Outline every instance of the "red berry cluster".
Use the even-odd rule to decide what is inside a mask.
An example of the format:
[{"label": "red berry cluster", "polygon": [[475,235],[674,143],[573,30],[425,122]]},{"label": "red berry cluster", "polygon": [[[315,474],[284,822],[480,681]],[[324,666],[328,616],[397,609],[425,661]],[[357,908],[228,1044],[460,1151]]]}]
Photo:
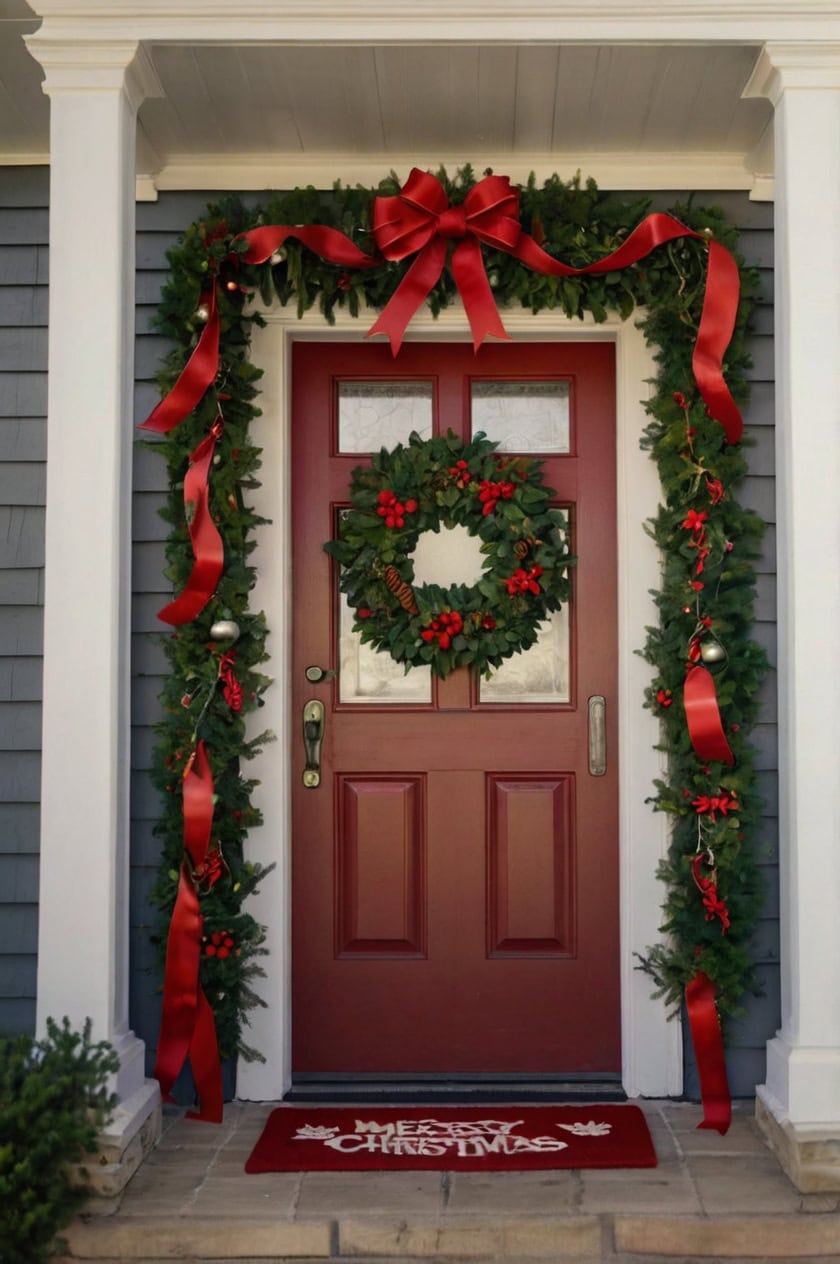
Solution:
[{"label": "red berry cluster", "polygon": [[[231,931],[222,931],[220,932],[213,932],[209,938],[205,937],[205,943],[204,952],[206,956],[227,959],[235,948],[235,941]],[[236,949],[234,954],[238,956],[240,950]]]},{"label": "red berry cluster", "polygon": [[437,640],[439,648],[447,650],[450,646],[452,638],[461,633],[463,628],[463,618],[457,611],[444,611],[434,618],[428,628],[421,631],[421,638],[428,643]]},{"label": "red berry cluster", "polygon": [[485,517],[493,513],[500,499],[511,499],[515,490],[515,483],[507,481],[494,482],[486,479],[479,484],[479,500],[483,505],[482,513]]},{"label": "red berry cluster", "polygon": [[453,478],[458,488],[463,489],[471,480],[471,475],[468,467],[468,463],[463,459],[459,459],[454,465],[448,468],[448,472]]},{"label": "red berry cluster", "polygon": [[389,489],[383,489],[378,494],[378,501],[377,514],[385,520],[385,525],[390,528],[402,528],[405,524],[405,516],[413,514],[417,511],[418,503],[415,499],[408,499],[403,503],[398,500],[395,493]]},{"label": "red berry cluster", "polygon": [[518,568],[513,574],[504,580],[509,594],[513,596],[519,593],[530,592],[534,594],[539,594],[541,590],[538,580],[543,573],[543,567],[534,564],[527,572],[522,568]]}]

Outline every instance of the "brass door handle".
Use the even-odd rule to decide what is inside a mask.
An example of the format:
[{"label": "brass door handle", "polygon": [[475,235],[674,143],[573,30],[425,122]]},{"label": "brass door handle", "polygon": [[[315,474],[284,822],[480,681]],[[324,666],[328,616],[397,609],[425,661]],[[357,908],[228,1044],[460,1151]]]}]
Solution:
[{"label": "brass door handle", "polygon": [[305,757],[305,767],[303,773],[303,783],[306,788],[317,788],[320,783],[320,769],[321,749],[324,733],[324,706],[320,700],[310,699],[303,706],[303,730]]},{"label": "brass door handle", "polygon": [[606,727],[606,698],[600,694],[589,697],[588,704],[588,769],[591,776],[601,776],[605,775],[607,768]]}]

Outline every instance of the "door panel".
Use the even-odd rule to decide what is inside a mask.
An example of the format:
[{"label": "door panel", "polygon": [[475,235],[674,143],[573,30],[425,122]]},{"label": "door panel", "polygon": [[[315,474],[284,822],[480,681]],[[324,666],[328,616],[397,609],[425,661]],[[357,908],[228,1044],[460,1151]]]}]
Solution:
[{"label": "door panel", "polygon": [[[386,346],[297,344],[293,360],[294,698],[296,734],[305,701],[318,697],[327,709],[320,784],[314,791],[303,787],[303,741],[294,752],[293,895],[293,1068],[296,1073],[507,1073],[610,1072],[620,1070],[618,926],[614,362],[610,344],[492,345],[475,354],[469,346],[407,344],[395,361]],[[363,447],[391,446],[421,423],[427,434],[454,431],[465,439],[483,423],[510,450],[539,455],[557,504],[567,509],[575,566],[571,607],[543,631],[542,647],[510,660],[488,685],[463,668],[441,682],[359,647],[338,602],[337,575],[322,548],[347,504],[351,470],[366,459]],[[607,773],[600,778],[588,774],[587,699],[595,693],[607,697]],[[339,669],[339,678],[310,685],[303,674],[308,664]]]}]

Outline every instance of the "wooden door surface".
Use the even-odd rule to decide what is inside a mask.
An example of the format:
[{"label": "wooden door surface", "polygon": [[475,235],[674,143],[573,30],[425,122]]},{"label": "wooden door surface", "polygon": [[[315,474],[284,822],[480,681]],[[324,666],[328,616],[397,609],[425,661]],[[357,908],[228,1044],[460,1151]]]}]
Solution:
[{"label": "wooden door surface", "polygon": [[[406,344],[395,361],[386,345],[298,343],[293,356],[294,793],[293,818],[293,1072],[300,1074],[506,1074],[607,1073],[620,1071],[614,350],[610,344],[501,344],[474,351],[464,344]],[[341,609],[335,566],[322,551],[348,498],[351,470],[381,446],[389,448],[412,431],[469,435],[472,427],[502,440],[502,449],[540,456],[557,505],[567,509],[575,565],[571,603],[528,654],[517,656],[488,683],[461,668],[443,683],[361,647]],[[303,707],[314,698],[326,707],[320,786],[304,788]],[[589,698],[606,698],[606,774],[591,775],[589,761]],[[308,665],[338,672],[316,684],[306,679]]]}]

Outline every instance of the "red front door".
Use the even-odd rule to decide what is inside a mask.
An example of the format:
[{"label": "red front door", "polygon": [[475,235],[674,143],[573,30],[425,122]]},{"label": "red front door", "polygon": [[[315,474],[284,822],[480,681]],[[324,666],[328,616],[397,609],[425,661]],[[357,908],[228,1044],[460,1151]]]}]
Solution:
[{"label": "red front door", "polygon": [[[474,354],[469,346],[407,344],[395,361],[386,345],[297,344],[293,364],[293,505],[294,539],[293,1069],[295,1073],[464,1074],[617,1072],[620,1068],[618,913],[614,352],[608,343],[495,345]],[[577,556],[570,609],[546,628],[539,646],[513,659],[488,684],[463,668],[441,683],[360,646],[339,606],[336,571],[322,550],[348,497],[351,470],[378,449],[408,438],[408,432],[469,434],[482,428],[506,450],[543,458],[545,480],[568,511],[572,552]],[[304,788],[302,713],[311,698],[326,707],[320,786]],[[606,699],[606,773],[594,776],[589,766],[590,697]],[[339,675],[311,684],[306,667],[331,668]],[[471,582],[463,575],[442,577],[439,582]]]}]

